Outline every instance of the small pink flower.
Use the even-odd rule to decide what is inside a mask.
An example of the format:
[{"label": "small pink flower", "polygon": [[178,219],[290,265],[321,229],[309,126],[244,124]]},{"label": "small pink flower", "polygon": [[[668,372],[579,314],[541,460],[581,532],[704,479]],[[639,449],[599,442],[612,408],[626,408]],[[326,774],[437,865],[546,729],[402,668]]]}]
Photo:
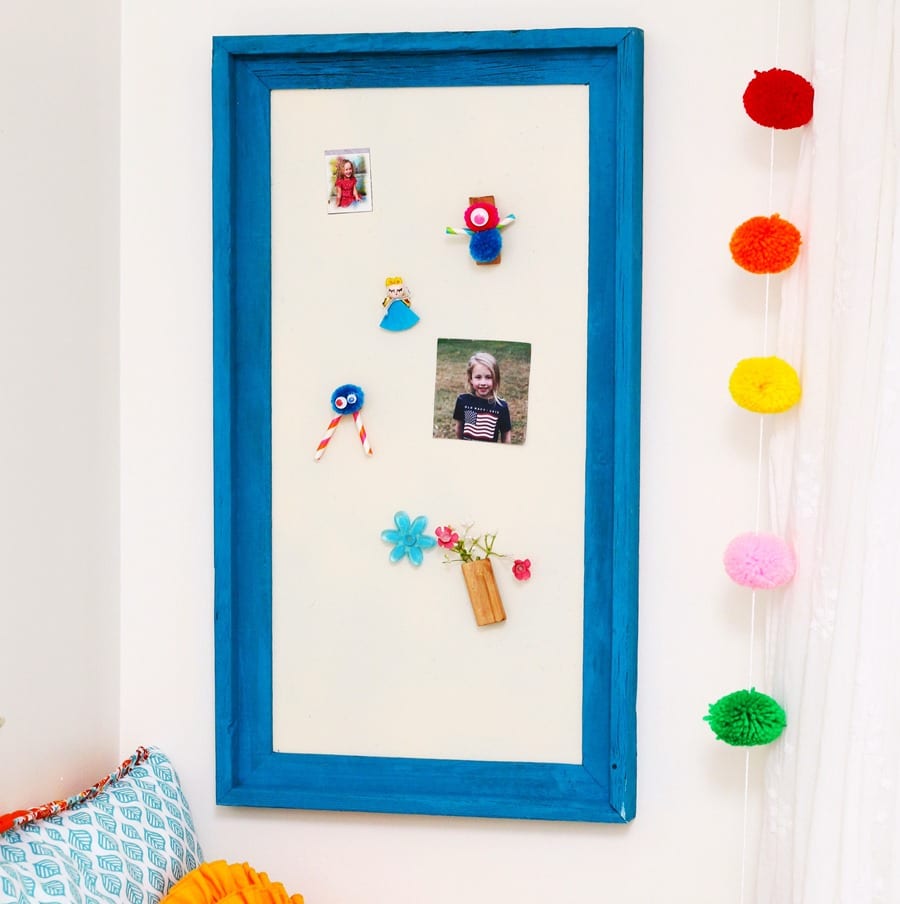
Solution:
[{"label": "small pink flower", "polygon": [[523,560],[515,560],[512,569],[514,577],[519,580],[522,581],[530,579],[531,575],[530,569],[531,563],[529,559]]},{"label": "small pink flower", "polygon": [[446,549],[452,549],[459,540],[459,535],[449,526],[435,528],[435,534],[437,538],[439,546]]}]

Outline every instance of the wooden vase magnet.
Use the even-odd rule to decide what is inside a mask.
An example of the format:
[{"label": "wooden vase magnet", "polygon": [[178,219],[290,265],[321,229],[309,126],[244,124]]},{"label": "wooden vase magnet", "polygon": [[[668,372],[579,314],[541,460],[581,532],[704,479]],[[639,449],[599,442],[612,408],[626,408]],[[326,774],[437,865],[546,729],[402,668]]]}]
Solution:
[{"label": "wooden vase magnet", "polygon": [[506,619],[506,615],[493,573],[492,565],[489,559],[480,559],[461,564],[462,573],[465,580],[476,622],[480,626],[501,622]]}]

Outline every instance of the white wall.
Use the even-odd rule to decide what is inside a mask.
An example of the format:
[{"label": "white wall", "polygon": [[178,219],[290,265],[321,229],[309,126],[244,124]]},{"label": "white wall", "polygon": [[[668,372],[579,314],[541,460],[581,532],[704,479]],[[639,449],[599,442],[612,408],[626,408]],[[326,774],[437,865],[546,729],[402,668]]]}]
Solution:
[{"label": "white wall", "polygon": [[[716,742],[701,719],[710,701],[745,684],[748,639],[747,596],[730,585],[720,566],[721,551],[733,535],[754,526],[757,420],[731,403],[726,382],[737,359],[760,352],[762,284],[730,262],[726,244],[735,225],[767,208],[769,135],[746,119],[739,99],[754,70],[774,65],[775,1],[740,9],[712,0],[678,4],[665,0],[558,0],[541,11],[503,0],[471,0],[432,7],[410,0],[312,5],[298,2],[133,0],[123,6],[121,398],[122,524],[122,702],[120,744],[123,755],[139,743],[160,743],[170,752],[188,789],[208,857],[247,860],[306,895],[309,904],[447,904],[454,902],[681,902],[736,900],[740,881],[744,754]],[[209,61],[212,34],[594,26],[633,25],[646,30],[645,258],[638,817],[626,827],[215,808],[214,795]],[[780,63],[807,72],[805,3],[785,4]],[[796,137],[779,136],[774,208],[786,207]],[[766,754],[753,754],[754,774]]]},{"label": "white wall", "polygon": [[35,805],[84,787],[110,768],[118,756],[119,519],[118,412],[119,15],[116,0],[34,2],[30,0],[5,0],[0,6],[0,422],[0,627],[4,670],[0,701],[0,810]]}]

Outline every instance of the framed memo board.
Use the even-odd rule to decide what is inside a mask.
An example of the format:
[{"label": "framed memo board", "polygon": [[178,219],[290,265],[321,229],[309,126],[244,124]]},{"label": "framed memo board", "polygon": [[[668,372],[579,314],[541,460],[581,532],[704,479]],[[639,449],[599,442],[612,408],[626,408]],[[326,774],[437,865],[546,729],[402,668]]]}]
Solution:
[{"label": "framed memo board", "polygon": [[[641,226],[642,33],[626,28],[496,32],[217,37],[213,45],[214,343],[217,801],[227,805],[609,822],[628,822],[635,813]],[[390,562],[379,533],[400,509],[429,516],[429,529],[469,516],[498,532],[497,546],[530,555],[533,575],[527,585],[513,581],[503,560],[508,621],[480,629],[459,603],[462,580],[430,550],[420,568]],[[527,432],[514,422],[512,444],[443,441],[450,414],[440,415],[435,358],[461,340],[502,350],[528,348]],[[480,266],[466,252],[466,236],[449,235],[471,198],[491,194],[517,220],[504,234],[500,266]],[[334,430],[326,455],[311,455],[331,416],[330,391],[349,380],[364,387],[370,455],[361,454],[352,426]],[[385,284],[401,271],[422,321],[403,334],[378,330]],[[366,176],[348,188],[346,217],[334,181],[348,156]]]}]

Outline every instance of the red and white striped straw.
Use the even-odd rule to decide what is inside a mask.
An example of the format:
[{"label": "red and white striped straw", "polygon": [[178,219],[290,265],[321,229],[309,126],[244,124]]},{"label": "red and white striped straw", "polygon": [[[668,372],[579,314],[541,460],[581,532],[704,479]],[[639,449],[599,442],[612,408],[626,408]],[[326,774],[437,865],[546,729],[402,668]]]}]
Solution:
[{"label": "red and white striped straw", "polygon": [[359,437],[365,454],[372,456],[373,452],[368,441],[366,430],[361,417],[361,411],[355,411],[352,415],[357,428]]},{"label": "red and white striped straw", "polygon": [[325,434],[319,442],[314,458],[315,461],[319,461],[324,454],[325,450],[340,422],[343,416],[338,413],[330,422]]}]

